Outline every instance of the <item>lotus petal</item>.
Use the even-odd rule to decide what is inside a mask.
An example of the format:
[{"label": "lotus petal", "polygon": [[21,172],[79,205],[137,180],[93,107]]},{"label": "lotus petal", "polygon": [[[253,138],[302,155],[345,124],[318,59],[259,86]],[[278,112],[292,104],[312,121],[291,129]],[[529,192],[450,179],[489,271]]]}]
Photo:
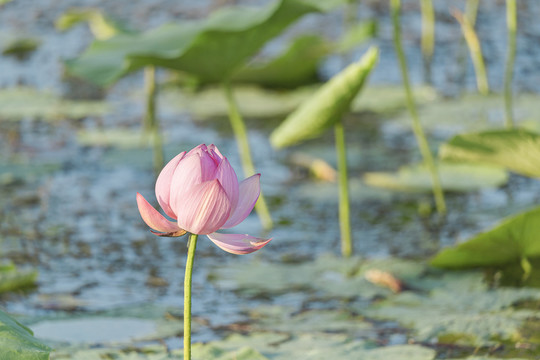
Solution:
[{"label": "lotus petal", "polygon": [[162,215],[153,207],[149,204],[141,194],[137,192],[137,196],[136,197],[139,211],[144,222],[151,228],[160,232],[165,233],[174,233],[182,230],[178,225],[168,220]]},{"label": "lotus petal", "polygon": [[[185,156],[179,164],[171,180],[170,206],[174,212],[174,206],[181,200],[185,199],[192,190],[195,187],[207,181],[214,179],[217,166],[210,156],[201,156],[192,150]],[[175,214],[179,217],[178,213]]]},{"label": "lotus petal", "polygon": [[227,158],[223,158],[220,164],[216,170],[215,178],[218,179],[225,190],[231,201],[231,209],[235,209],[238,203],[239,193],[239,185],[236,173],[230,164]]},{"label": "lotus petal", "polygon": [[170,194],[171,184],[172,178],[177,167],[179,163],[185,156],[186,152],[184,151],[176,156],[171,160],[167,164],[162,170],[159,175],[157,179],[155,187],[155,191],[156,197],[161,207],[167,215],[176,220],[176,216],[170,206]]},{"label": "lotus petal", "polygon": [[242,181],[239,185],[239,197],[237,206],[233,210],[232,214],[222,228],[230,228],[235,226],[242,222],[251,212],[260,194],[260,174],[256,174]]},{"label": "lotus petal", "polygon": [[266,239],[258,238],[245,234],[224,234],[215,232],[207,235],[212,242],[223,250],[230,253],[239,255],[248,254],[260,249],[273,239]]},{"label": "lotus petal", "polygon": [[231,203],[226,192],[218,180],[216,179],[198,185],[191,189],[186,195],[184,199],[179,199],[177,203],[173,206],[178,218],[178,223],[180,227],[194,234],[208,234],[214,232],[223,226],[229,217],[231,210]]}]

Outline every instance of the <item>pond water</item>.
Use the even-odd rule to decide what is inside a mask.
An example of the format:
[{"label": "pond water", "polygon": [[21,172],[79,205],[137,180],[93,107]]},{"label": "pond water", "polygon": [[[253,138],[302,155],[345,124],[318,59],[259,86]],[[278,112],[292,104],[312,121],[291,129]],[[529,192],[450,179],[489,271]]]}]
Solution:
[{"label": "pond water", "polygon": [[[25,116],[16,121],[0,121],[0,233],[2,258],[12,259],[17,265],[39,269],[38,287],[32,291],[3,295],[0,305],[32,326],[37,336],[60,343],[104,344],[163,339],[170,348],[181,348],[178,329],[158,332],[156,322],[164,317],[181,318],[186,238],[159,238],[152,235],[140,218],[134,196],[139,191],[149,200],[154,198],[151,150],[128,144],[124,147],[83,145],[77,134],[82,130],[119,128],[127,134],[138,131],[144,106],[141,74],[134,74],[112,87],[103,100],[110,108],[102,115],[86,115],[64,121]],[[323,159],[335,167],[335,154],[331,134],[289,150],[275,152],[268,142],[268,134],[282,119],[247,119],[254,161],[276,225],[270,233],[274,240],[261,251],[242,258],[223,252],[202,236],[196,254],[193,284],[194,342],[217,340],[230,333],[245,332],[254,316],[249,313],[277,306],[289,309],[291,314],[309,310],[336,310],[344,304],[339,296],[327,298],[297,290],[248,296],[216,279],[240,262],[248,272],[253,261],[292,264],[308,264],[324,254],[340,254],[336,184],[313,179],[306,169],[293,164],[290,155],[300,153]],[[393,171],[401,165],[421,160],[412,133],[398,121],[407,115],[402,102],[399,111],[389,113],[365,112],[349,116],[346,121],[352,195],[352,222],[355,253],[368,259],[402,258],[424,260],[443,246],[450,245],[496,223],[501,218],[540,203],[540,184],[535,180],[513,175],[503,188],[484,189],[467,194],[448,194],[448,218],[440,220],[431,207],[431,194],[399,194],[367,188],[360,180],[366,171]],[[4,57],[0,59],[0,88],[22,85],[74,97],[77,89],[63,82],[61,60],[79,55],[93,39],[86,26],[78,26],[62,34],[54,30],[53,21],[71,6],[93,6],[126,21],[133,27],[144,29],[172,20],[205,16],[216,5],[208,1],[118,1],[86,0],[77,2],[16,0],[0,9],[0,43],[22,34],[39,38],[42,44],[29,59],[22,61]],[[160,99],[159,116],[166,138],[165,159],[203,142],[217,144],[243,179],[237,148],[226,118],[201,122],[166,95]],[[447,11],[448,2],[435,0],[437,15],[437,44],[432,72],[435,87],[445,95],[455,95],[464,89],[474,90],[474,77],[470,65],[461,84],[456,58],[461,51],[459,27]],[[530,45],[538,41],[540,6],[536,1],[520,1],[520,26],[514,87],[520,91],[540,91],[540,47]],[[504,2],[483,1],[479,9],[478,30],[485,51],[490,80],[496,90],[501,88],[505,51]],[[371,84],[399,84],[400,76],[392,46],[391,29],[387,5],[368,0],[359,7],[360,19],[377,17],[381,31],[375,41],[381,48],[381,60],[371,79]],[[413,82],[419,84],[423,76],[419,46],[420,23],[417,1],[404,1],[403,29]],[[342,12],[323,16],[308,16],[265,49],[262,54],[274,54],[295,34],[319,28],[332,38],[342,30]],[[356,331],[356,337],[391,344],[406,344],[409,331],[392,321],[378,321]],[[255,235],[265,234],[255,213],[234,230]],[[445,131],[429,130],[433,148],[454,133],[451,125]],[[338,71],[343,63],[337,56],[325,62],[323,72],[327,76]],[[474,120],[456,119],[456,129]],[[457,1],[451,5],[462,9],[464,1]]]}]

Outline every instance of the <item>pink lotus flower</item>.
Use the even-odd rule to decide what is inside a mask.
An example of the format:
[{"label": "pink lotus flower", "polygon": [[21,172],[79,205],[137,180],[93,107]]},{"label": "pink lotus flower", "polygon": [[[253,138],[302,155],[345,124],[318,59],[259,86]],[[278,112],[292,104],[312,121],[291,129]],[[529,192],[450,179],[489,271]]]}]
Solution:
[{"label": "pink lotus flower", "polygon": [[166,218],[147,202],[141,194],[137,193],[137,202],[139,211],[144,222],[151,228],[153,233],[159,236],[182,236],[187,232],[206,235],[221,249],[234,254],[247,254],[255,251],[265,246],[272,239],[263,239],[244,234],[229,234],[217,233],[216,230],[231,228],[242,222],[251,212],[260,194],[260,174],[253,175],[239,183],[235,172],[227,160],[213,144],[208,146],[201,144],[187,153],[183,152],[172,159],[162,170],[156,182],[155,192],[158,201],[165,214],[177,221],[171,221]]}]

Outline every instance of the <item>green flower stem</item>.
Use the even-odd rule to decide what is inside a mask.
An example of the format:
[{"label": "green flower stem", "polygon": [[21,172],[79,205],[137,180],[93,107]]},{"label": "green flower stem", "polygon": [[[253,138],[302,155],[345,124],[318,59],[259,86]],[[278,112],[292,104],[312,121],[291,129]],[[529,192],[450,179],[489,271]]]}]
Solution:
[{"label": "green flower stem", "polygon": [[478,11],[479,3],[480,0],[467,0],[465,7],[465,15],[472,27],[476,26],[475,25]]},{"label": "green flower stem", "polygon": [[191,299],[192,277],[194,258],[198,235],[196,234],[190,234],[188,242],[188,253],[186,262],[184,286],[184,356],[183,360],[191,360]]},{"label": "green flower stem", "polygon": [[162,135],[160,129],[159,122],[156,115],[157,86],[155,76],[155,67],[151,66],[144,67],[145,88],[146,96],[146,111],[143,123],[143,127],[145,134],[149,134],[152,140],[153,150],[153,163],[156,174],[159,174],[164,164],[164,159],[162,139]]},{"label": "green flower stem", "polygon": [[488,79],[480,42],[473,25],[468,18],[455,9],[452,13],[459,23],[460,23],[463,34],[468,47],[475,71],[478,91],[483,95],[487,95],[490,92]]},{"label": "green flower stem", "polygon": [[334,126],[335,132],[335,143],[337,156],[339,185],[339,217],[341,240],[341,248],[343,257],[351,257],[353,250],[350,220],[350,208],[348,183],[347,166],[346,143],[343,123],[340,119]]},{"label": "green flower stem", "polygon": [[416,106],[408,77],[407,66],[401,42],[400,25],[400,0],[391,0],[392,17],[394,32],[394,43],[396,50],[402,75],[406,95],[407,103],[412,119],[412,129],[414,133],[421,153],[425,164],[431,175],[433,186],[433,192],[438,213],[441,214],[446,214],[446,206],[438,172],[426,138],[420,122]]},{"label": "green flower stem", "polygon": [[517,7],[516,0],[506,0],[507,8],[507,28],[508,32],[507,53],[507,58],[504,81],[504,88],[506,123],[506,127],[511,128],[514,126],[513,111],[512,86],[512,82],[514,66],[514,62],[516,53],[516,42],[517,20]]},{"label": "green flower stem", "polygon": [[421,42],[421,47],[424,61],[425,81],[428,84],[432,82],[431,75],[431,65],[434,51],[435,35],[435,14],[433,5],[432,0],[421,0],[422,31]]},{"label": "green flower stem", "polygon": [[[255,174],[255,168],[251,157],[251,153],[246,126],[240,113],[229,82],[224,82],[223,87],[228,106],[229,119],[235,136],[241,158],[244,174],[247,177],[251,176]],[[265,199],[261,190],[259,198],[255,206],[255,209],[265,229],[269,229],[273,227],[273,222]]]},{"label": "green flower stem", "polygon": [[[467,69],[467,53],[468,51],[466,42],[464,38],[461,38],[460,43],[460,49],[457,61],[460,71],[458,76],[460,83],[464,83],[466,75]],[[479,0],[467,0],[465,7],[465,16],[468,20],[472,27],[474,27],[476,22],[477,15],[479,4]]]}]

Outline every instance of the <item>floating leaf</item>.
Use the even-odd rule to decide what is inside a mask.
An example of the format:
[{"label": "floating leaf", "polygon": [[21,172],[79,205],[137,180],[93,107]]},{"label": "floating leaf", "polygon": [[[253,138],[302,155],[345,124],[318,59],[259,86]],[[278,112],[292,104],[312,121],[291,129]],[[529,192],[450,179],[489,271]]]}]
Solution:
[{"label": "floating leaf", "polygon": [[0,90],[0,119],[15,120],[20,120],[24,118],[36,118],[48,120],[67,119],[76,119],[93,115],[102,115],[108,112],[109,108],[104,102],[92,101],[77,101],[65,100],[52,93],[39,91],[28,87],[17,87]]},{"label": "floating leaf", "polygon": [[519,174],[532,177],[540,177],[540,135],[536,133],[521,129],[505,129],[457,135],[440,147],[440,157],[447,160],[458,161],[480,162],[504,167]]},{"label": "floating leaf", "polygon": [[[366,342],[353,339],[341,334],[305,334],[295,335],[280,341],[273,342],[268,333],[252,333],[248,336],[233,335],[224,340],[210,343],[225,349],[232,349],[247,345],[252,346],[263,354],[274,360],[305,359],[319,360],[320,359],[347,360],[351,359],[380,360],[394,359],[399,360],[433,360],[436,354],[434,350],[417,345],[403,345],[374,348]],[[258,345],[253,345],[254,341]]]},{"label": "floating leaf", "polygon": [[[306,334],[292,338],[282,334],[268,333],[251,333],[247,336],[233,335],[224,340],[211,342],[206,344],[196,343],[192,345],[192,354],[194,359],[214,360],[275,360],[308,359],[317,360],[321,359],[348,360],[352,358],[370,360],[385,360],[389,359],[404,360],[433,360],[436,354],[434,350],[417,345],[403,345],[374,348],[365,342],[350,339],[342,335],[330,334],[318,335]],[[164,348],[159,347],[147,347],[136,351],[132,349],[95,349],[55,352],[52,358],[54,360],[101,360],[106,359],[129,360],[162,360],[183,359],[181,350],[168,351]]]},{"label": "floating leaf", "polygon": [[[296,187],[296,195],[301,199],[318,203],[327,204],[336,204],[338,201],[338,190],[334,183],[315,181],[304,181]],[[349,195],[351,200],[359,202],[364,201],[375,200],[383,202],[389,202],[393,201],[392,193],[383,189],[375,189],[365,185],[360,179],[354,178],[349,181]]]},{"label": "floating leaf", "polygon": [[512,308],[516,304],[526,300],[536,301],[540,300],[540,290],[527,288],[490,288],[484,280],[484,272],[476,271],[444,272],[426,266],[424,272],[417,274],[415,278],[410,278],[404,282],[413,288],[397,294],[388,296],[386,300],[367,306],[361,304],[353,306],[360,314],[378,319],[395,320],[407,327],[411,327],[415,330],[411,335],[414,340],[423,342],[456,343],[466,345],[483,346],[497,344],[497,339],[519,341],[521,329],[531,316],[535,316],[536,310]]},{"label": "floating leaf", "polygon": [[267,63],[262,65],[252,65],[244,67],[235,74],[233,78],[233,82],[246,83],[254,83],[265,87],[284,88],[294,88],[319,81],[318,80],[318,68],[323,56],[327,55],[331,50],[330,46],[324,39],[319,36],[313,35],[305,35],[295,39],[284,53]]},{"label": "floating leaf", "polygon": [[360,316],[356,316],[347,311],[339,310],[312,310],[304,311],[299,314],[293,314],[291,310],[279,306],[271,307],[262,307],[258,307],[250,311],[250,317],[254,319],[253,327],[261,331],[272,331],[296,334],[302,333],[317,332],[347,333],[355,336],[360,333],[367,333],[373,330],[373,326],[369,323],[363,320]]},{"label": "floating leaf", "polygon": [[366,316],[381,319],[399,321],[403,326],[412,327],[415,331],[413,337],[416,341],[425,342],[437,341],[467,345],[482,346],[492,345],[497,342],[493,339],[514,340],[519,339],[519,331],[527,319],[533,316],[534,312],[530,310],[517,310],[510,308],[513,303],[533,297],[538,299],[540,294],[537,290],[505,288],[491,291],[482,290],[474,291],[455,288],[451,289],[433,290],[428,296],[409,292],[404,292],[371,308],[357,310]]},{"label": "floating leaf", "polygon": [[[314,89],[310,86],[301,88],[291,91],[279,91],[264,89],[259,87],[247,85],[235,85],[234,90],[235,98],[237,99],[240,112],[244,116],[250,118],[276,118],[285,116],[291,112],[314,93]],[[186,109],[198,119],[206,119],[226,117],[228,113],[227,103],[223,93],[223,89],[219,87],[208,87],[203,90],[196,93],[191,93],[176,89],[168,89],[164,91],[161,97],[166,106],[171,106],[177,108]]]},{"label": "floating leaf", "polygon": [[11,264],[2,265],[2,269],[0,271],[0,293],[17,290],[18,289],[30,287],[35,285],[38,274],[36,270],[18,270],[15,265]]},{"label": "floating leaf", "polygon": [[[442,187],[446,191],[463,192],[479,190],[483,188],[498,187],[504,184],[508,181],[508,176],[507,172],[499,167],[484,165],[476,165],[442,162],[437,165]],[[429,172],[423,163],[400,167],[397,173],[379,172],[366,173],[363,178],[366,184],[371,186],[393,190],[409,192],[423,192],[430,193],[432,190],[432,179]]]},{"label": "floating leaf", "polygon": [[518,262],[523,258],[531,258],[540,257],[540,243],[538,240],[538,234],[540,234],[540,207],[506,219],[501,223],[489,231],[482,233],[455,247],[444,249],[431,260],[432,265],[447,268],[466,268],[484,266],[495,266]]},{"label": "floating leaf", "polygon": [[341,4],[343,0],[320,1],[310,0],[278,0],[262,9],[247,7],[233,7],[225,8],[215,13],[207,19],[199,21],[186,21],[180,24],[168,24],[141,34],[126,35],[122,34],[104,41],[96,40],[81,57],[67,62],[68,69],[74,74],[100,85],[109,85],[127,73],[148,65],[155,65],[182,71],[195,75],[203,82],[220,82],[226,79],[261,48],[265,43],[280,33],[289,25],[307,13],[326,11]]},{"label": "floating leaf", "polygon": [[[66,360],[70,359],[77,360],[101,360],[105,359],[128,360],[166,360],[183,359],[183,355],[182,350],[174,350],[170,351],[165,348],[152,348],[148,347],[136,351],[132,349],[95,349],[55,353],[52,360]],[[194,359],[215,360],[266,360],[268,359],[255,350],[249,347],[244,347],[232,350],[224,350],[211,344],[205,344],[195,343],[192,347],[192,354]]]},{"label": "floating leaf", "polygon": [[[380,113],[390,113],[406,109],[407,104],[406,100],[406,96],[402,86],[388,85],[371,85],[362,90],[361,94],[356,97],[351,106],[351,110],[354,112],[368,111]],[[412,89],[417,104],[427,104],[437,100],[438,96],[434,88],[427,86],[419,86]],[[409,122],[410,124],[410,117],[408,117]]]},{"label": "floating leaf", "polygon": [[[425,104],[419,107],[419,114],[422,120],[422,124],[426,131],[440,134],[445,137],[465,132],[489,130],[497,127],[501,127],[505,120],[504,98],[496,93],[485,96],[477,94],[467,94],[457,98],[447,98]],[[534,130],[538,130],[538,115],[540,111],[540,105],[537,94],[521,94],[514,99],[514,113],[518,124]],[[410,117],[403,114],[386,123],[385,126],[400,131],[410,129]]]},{"label": "floating leaf", "polygon": [[18,38],[7,44],[3,49],[2,54],[8,56],[14,56],[19,60],[23,60],[25,59],[38,48],[41,43],[40,39],[30,38]]},{"label": "floating leaf", "polygon": [[77,139],[80,144],[86,146],[116,147],[124,149],[143,148],[151,147],[151,135],[147,134],[143,134],[140,130],[122,129],[104,129],[102,130],[82,130],[77,133]]},{"label": "floating leaf", "polygon": [[334,125],[350,109],[351,103],[357,95],[374,66],[378,58],[378,49],[372,47],[359,61],[350,65],[318,90],[314,95],[297,109],[276,129],[271,133],[270,140],[273,146],[279,148],[289,146],[320,135],[328,128]]},{"label": "floating leaf", "polygon": [[48,360],[51,349],[33,337],[32,331],[4,313],[5,312],[0,311],[0,359],[5,360]]},{"label": "floating leaf", "polygon": [[365,356],[361,359],[370,360],[385,360],[389,359],[404,360],[430,360],[435,359],[436,352],[432,349],[418,345],[397,345],[395,346],[390,346],[373,349],[365,354]]},{"label": "floating leaf", "polygon": [[505,358],[487,357],[479,357],[474,356],[470,357],[457,359],[447,359],[450,360],[527,360],[529,359],[521,358]]},{"label": "floating leaf", "polygon": [[[234,86],[235,97],[238,101],[241,114],[248,118],[284,118],[306,101],[319,89],[320,85],[307,86],[288,91],[279,91],[247,85],[238,84]],[[226,117],[229,112],[222,88],[207,86],[202,90],[194,93],[171,88],[165,89],[161,94],[161,99],[165,105],[190,111],[197,119],[206,119]],[[405,96],[402,88],[394,86],[376,86],[368,86],[356,97],[351,106],[351,112],[361,112],[368,111],[385,114],[402,110],[406,108]],[[419,87],[414,90],[415,98],[422,103],[429,103],[437,98],[435,91],[428,87]]]},{"label": "floating leaf", "polygon": [[[164,346],[146,346],[139,349],[135,349],[131,346],[126,349],[110,348],[87,349],[75,351],[72,349],[68,349],[56,351],[52,356],[52,360],[102,360],[106,359],[127,360],[166,360],[183,359],[183,353],[182,349],[171,350]],[[268,360],[268,358],[262,355],[251,347],[246,346],[242,346],[232,349],[223,349],[217,346],[212,343],[208,344],[194,343],[192,346],[192,354],[194,359],[215,360]],[[284,336],[274,337],[270,335],[266,339],[273,339],[282,340]]]},{"label": "floating leaf", "polygon": [[[125,317],[92,316],[94,317],[47,320],[41,321],[33,325],[36,336],[45,340],[58,343],[79,345],[88,344],[123,344],[138,341],[161,339],[173,336],[182,331],[182,321],[161,319],[155,320]],[[100,332],[95,330],[100,328]]]},{"label": "floating leaf", "polygon": [[[540,299],[540,290],[527,288],[491,288],[484,280],[484,273],[479,271],[446,272],[431,268],[420,262],[395,259],[360,261],[349,260],[341,265],[327,256],[325,260],[298,264],[269,264],[261,268],[256,262],[224,268],[220,267],[218,277],[223,275],[223,280],[218,280],[218,285],[226,281],[230,289],[242,290],[251,295],[260,294],[268,295],[301,291],[304,296],[308,293],[312,300],[324,298],[353,299],[360,297],[365,301],[349,301],[342,318],[337,311],[311,310],[292,315],[295,309],[263,308],[257,307],[250,311],[252,327],[268,330],[291,332],[291,343],[285,346],[289,350],[300,337],[303,342],[315,337],[321,331],[338,332],[354,338],[358,337],[357,331],[369,331],[369,326],[359,318],[344,315],[348,310],[372,318],[398,321],[404,326],[412,328],[411,339],[424,342],[447,342],[471,345],[493,345],[499,339],[516,341],[521,338],[521,329],[536,313],[536,309],[512,308],[516,303],[529,300],[535,303]],[[364,277],[372,270],[385,271],[394,275],[404,284],[403,292],[396,294],[368,283]],[[266,277],[272,285],[259,284],[255,281],[248,281],[248,275],[241,276],[247,272],[254,278]],[[263,354],[273,358],[264,345],[251,345]],[[378,301],[367,305],[365,300],[376,297]],[[240,346],[241,342],[228,345],[217,346]],[[356,321],[358,325],[356,329],[352,326]],[[388,359],[397,357],[388,356],[381,358]],[[288,331],[286,323],[292,325]],[[356,358],[364,359],[367,354]],[[318,351],[324,351],[322,344]],[[282,352],[289,355],[294,352]],[[386,348],[372,350],[382,351]]]},{"label": "floating leaf", "polygon": [[268,360],[268,358],[264,356],[257,351],[252,348],[247,344],[244,346],[236,349],[224,350],[211,344],[194,344],[192,351],[195,359],[224,360]]},{"label": "floating leaf", "polygon": [[[370,298],[392,294],[390,290],[380,287],[369,282],[364,276],[367,271],[375,269],[398,273],[401,280],[415,279],[425,266],[417,263],[401,261],[397,259],[383,260],[375,260],[367,262],[362,262],[357,258],[345,259],[330,255],[322,255],[312,262],[295,264],[272,263],[257,261],[253,261],[248,264],[240,263],[221,268],[212,275],[219,287],[229,290],[233,290],[245,295],[253,296],[260,295],[276,295],[298,291],[305,293],[317,291],[320,298],[338,298],[347,299],[360,297]],[[265,282],[257,281],[261,276],[265,277]]]}]

